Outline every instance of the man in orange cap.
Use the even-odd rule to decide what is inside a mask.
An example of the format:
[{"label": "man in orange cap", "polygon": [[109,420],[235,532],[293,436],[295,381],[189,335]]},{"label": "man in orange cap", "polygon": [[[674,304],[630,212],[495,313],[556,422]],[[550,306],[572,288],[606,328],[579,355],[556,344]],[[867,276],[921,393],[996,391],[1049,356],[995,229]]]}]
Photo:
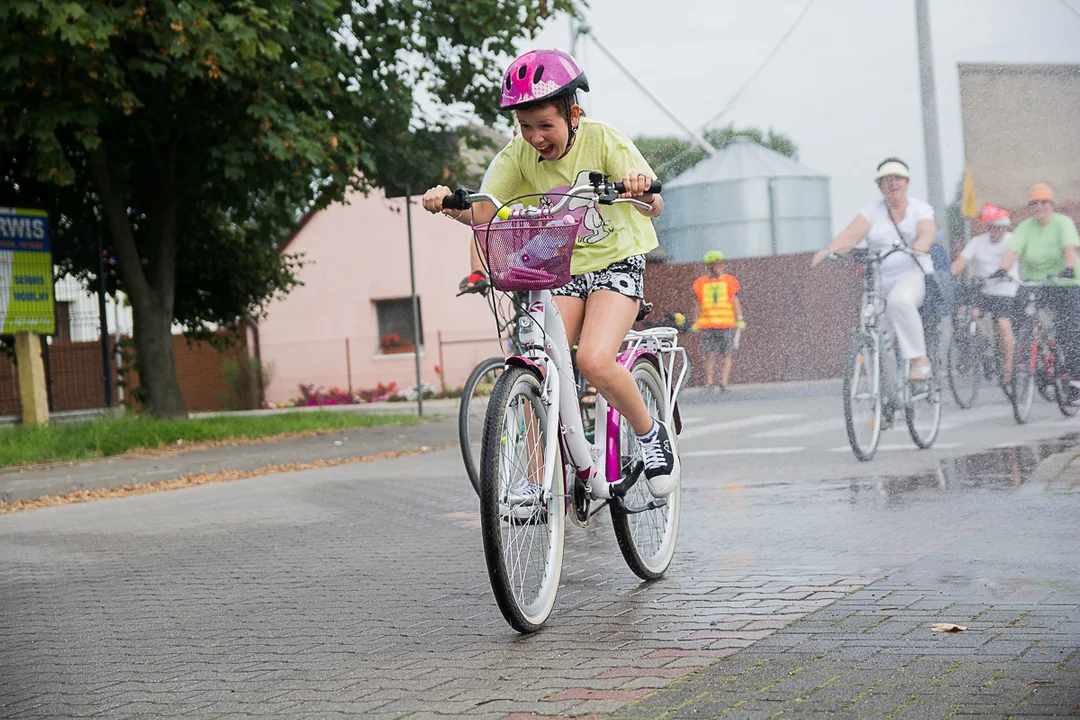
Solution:
[{"label": "man in orange cap", "polygon": [[1013,236],[1009,229],[1011,225],[1010,215],[1006,210],[986,202],[979,219],[988,228],[987,232],[972,238],[952,264],[951,271],[954,276],[960,276],[971,262],[976,276],[984,280],[977,297],[972,299],[972,303],[995,319],[999,332],[1002,356],[1002,384],[1006,386],[1012,374],[1014,343],[1013,325],[1014,317],[1014,302],[1018,287],[1017,282],[1019,278],[1017,265],[1014,261],[1005,278],[990,279],[1001,265]]},{"label": "man in orange cap", "polygon": [[1074,402],[1080,394],[1080,290],[1077,286],[1075,270],[1080,239],[1076,224],[1069,216],[1054,212],[1054,198],[1052,188],[1043,182],[1033,186],[1029,195],[1029,203],[1035,215],[1018,225],[998,271],[992,277],[996,278],[1007,277],[1007,271],[1018,258],[1021,262],[1021,278],[1025,281],[1040,282],[1050,278],[1059,278],[1056,285],[1045,290],[1046,304],[1053,312],[1056,330],[1063,349],[1073,388]]}]

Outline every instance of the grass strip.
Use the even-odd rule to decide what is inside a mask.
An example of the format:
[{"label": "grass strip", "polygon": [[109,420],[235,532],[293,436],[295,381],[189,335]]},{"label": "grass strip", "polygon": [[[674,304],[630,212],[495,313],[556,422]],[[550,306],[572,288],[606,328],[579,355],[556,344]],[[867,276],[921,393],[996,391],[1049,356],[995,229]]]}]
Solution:
[{"label": "grass strip", "polygon": [[60,424],[41,427],[15,426],[0,430],[0,466],[5,467],[90,459],[118,455],[140,450],[173,449],[190,444],[210,444],[233,440],[248,441],[284,436],[301,436],[328,433],[347,429],[396,424],[410,424],[421,420],[415,416],[380,415],[364,413],[317,411],[248,416],[228,416],[183,420],[167,420],[144,417],[128,417],[112,420],[97,420],[76,424]]}]

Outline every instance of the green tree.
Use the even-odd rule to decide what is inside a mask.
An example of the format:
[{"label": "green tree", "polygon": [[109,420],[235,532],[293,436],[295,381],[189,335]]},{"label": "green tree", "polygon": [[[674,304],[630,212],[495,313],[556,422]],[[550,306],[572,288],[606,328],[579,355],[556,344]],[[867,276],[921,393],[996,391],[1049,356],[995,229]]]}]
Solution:
[{"label": "green tree", "polygon": [[[692,141],[679,137],[658,137],[644,136],[635,139],[635,143],[651,166],[661,179],[672,179],[696,164],[706,157],[706,151]],[[793,159],[798,158],[798,149],[790,138],[771,129],[764,132],[757,128],[752,127],[737,129],[732,124],[722,128],[707,130],[702,136],[714,147],[721,148],[737,136],[749,137],[756,143]]]},{"label": "green tree", "polygon": [[134,314],[137,365],[149,413],[161,416],[186,415],[176,376],[171,330],[174,320],[193,332],[258,316],[271,298],[295,285],[299,259],[276,251],[301,215],[342,199],[348,190],[403,183],[400,167],[451,172],[453,160],[421,142],[427,133],[439,134],[445,112],[426,118],[417,109],[417,92],[426,92],[438,107],[471,102],[484,120],[494,120],[500,66],[516,40],[535,33],[549,13],[570,10],[571,0],[396,0],[392,2],[301,0],[6,0],[0,12],[0,204],[49,209],[55,230],[57,262],[76,273],[94,273],[98,229],[117,261],[108,281],[128,294]]}]

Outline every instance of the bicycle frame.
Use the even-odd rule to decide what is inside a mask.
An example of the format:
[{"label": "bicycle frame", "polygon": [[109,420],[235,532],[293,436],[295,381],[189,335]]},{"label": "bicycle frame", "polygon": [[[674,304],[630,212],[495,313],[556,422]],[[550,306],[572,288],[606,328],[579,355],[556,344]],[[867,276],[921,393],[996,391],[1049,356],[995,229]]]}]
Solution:
[{"label": "bicycle frame", "polygon": [[[619,462],[619,413],[599,394],[597,398],[595,435],[591,444],[586,437],[571,363],[569,343],[561,317],[550,290],[528,292],[527,314],[519,323],[519,339],[525,354],[507,358],[507,366],[527,367],[542,379],[542,401],[548,409],[544,455],[545,463],[542,485],[545,492],[552,490],[556,453],[561,448],[563,465],[586,483],[594,499],[607,500],[616,495],[621,477]],[[677,331],[673,328],[656,328],[645,331],[631,331],[626,338],[628,345],[619,356],[619,361],[628,368],[641,355],[651,356],[658,367],[667,397],[667,414],[662,420],[670,425],[677,417],[675,402],[686,376],[688,365],[685,349],[677,345]],[[677,356],[683,360],[678,376],[674,376]]]}]

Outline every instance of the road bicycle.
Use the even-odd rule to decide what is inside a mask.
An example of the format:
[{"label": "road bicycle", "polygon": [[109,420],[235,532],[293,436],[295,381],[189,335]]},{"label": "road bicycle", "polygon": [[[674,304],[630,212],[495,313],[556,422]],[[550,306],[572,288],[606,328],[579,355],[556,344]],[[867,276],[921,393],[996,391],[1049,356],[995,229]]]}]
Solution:
[{"label": "road bicycle", "polygon": [[[960,286],[958,306],[951,318],[951,335],[947,350],[947,377],[951,393],[958,406],[963,409],[972,408],[982,385],[989,383],[999,385],[1008,399],[1009,387],[1002,379],[1002,361],[1000,351],[1000,336],[995,319],[980,310],[977,303],[981,283],[966,283]],[[990,329],[985,329],[988,321]]]},{"label": "road bicycle", "polygon": [[[631,425],[599,395],[596,400],[596,429],[591,442],[586,436],[577,395],[566,333],[550,290],[564,285],[570,280],[570,258],[584,218],[563,213],[574,198],[604,205],[627,203],[644,208],[643,202],[621,197],[622,184],[608,182],[600,172],[592,172],[588,182],[555,195],[549,192],[541,205],[511,209],[492,195],[460,189],[443,201],[444,208],[467,209],[476,201],[488,201],[499,209],[495,220],[473,227],[494,288],[528,293],[517,328],[522,354],[506,358],[506,369],[497,381],[486,414],[480,464],[480,515],[484,550],[491,587],[504,618],[519,633],[538,631],[553,609],[561,575],[566,519],[584,527],[602,508],[608,508],[619,548],[630,569],[645,581],[660,578],[674,555],[681,509],[681,482],[667,498],[653,498],[644,479],[640,448]],[[686,351],[678,345],[676,328],[662,327],[628,333],[618,359],[630,371],[652,416],[672,427],[675,450],[681,423],[676,402],[689,368]],[[660,192],[659,181],[649,191]]]},{"label": "road bicycle", "polygon": [[1069,375],[1060,343],[1057,339],[1054,324],[1050,322],[1045,307],[1046,289],[1056,287],[1057,278],[1049,277],[1043,282],[1020,282],[1020,299],[1024,304],[1024,318],[1018,323],[1014,370],[1011,382],[1011,396],[1014,418],[1018,424],[1024,424],[1029,417],[1035,393],[1043,385],[1053,387],[1053,398],[1062,414],[1073,417],[1079,408],[1070,401],[1071,391]]},{"label": "road bicycle", "polygon": [[[474,491],[480,495],[480,464],[484,422],[488,404],[496,382],[505,370],[507,357],[522,355],[517,333],[518,323],[523,314],[522,309],[527,300],[526,293],[507,293],[485,288],[483,293],[495,319],[502,354],[481,360],[473,369],[462,387],[458,410],[458,425],[459,443],[466,472]],[[577,368],[574,362],[575,381],[587,436],[591,436],[595,428],[595,392]],[[467,289],[457,295],[468,294]]]},{"label": "road bicycle", "polygon": [[[898,244],[887,250],[854,250],[848,259],[861,269],[864,281],[859,330],[851,340],[846,359],[843,386],[844,415],[849,443],[856,458],[863,462],[871,460],[877,451],[882,431],[892,426],[895,410],[903,408],[910,437],[919,448],[926,449],[932,446],[939,432],[941,415],[941,386],[937,358],[937,329],[924,319],[924,330],[933,372],[928,379],[916,382],[909,381],[910,361],[897,362],[892,331],[883,317],[887,304],[878,282],[878,271],[882,261],[894,253],[901,252],[915,256],[911,248]],[[830,260],[845,257],[834,253],[829,255]]]}]

